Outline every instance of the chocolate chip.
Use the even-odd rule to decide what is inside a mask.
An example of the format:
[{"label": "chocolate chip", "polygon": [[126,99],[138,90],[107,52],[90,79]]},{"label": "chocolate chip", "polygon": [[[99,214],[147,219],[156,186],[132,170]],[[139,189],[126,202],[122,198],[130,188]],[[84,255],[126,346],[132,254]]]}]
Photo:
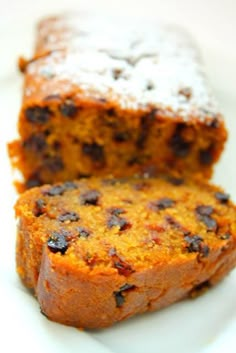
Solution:
[{"label": "chocolate chip", "polygon": [[64,164],[60,156],[49,156],[44,158],[44,164],[45,168],[49,169],[51,172],[55,173],[60,171],[64,169]]},{"label": "chocolate chip", "polygon": [[200,253],[202,257],[207,257],[209,254],[210,250],[208,246],[204,244],[201,245]]},{"label": "chocolate chip", "polygon": [[100,163],[104,163],[105,159],[104,150],[103,146],[100,145],[96,143],[88,144],[89,143],[84,143],[82,147],[82,150],[84,154],[89,156],[90,157],[92,161]]},{"label": "chocolate chip", "polygon": [[90,231],[87,229],[81,226],[76,228],[78,232],[78,236],[83,238],[87,238],[90,234]]},{"label": "chocolate chip", "polygon": [[76,114],[78,110],[78,108],[75,104],[72,99],[66,99],[64,103],[60,105],[60,111],[62,115],[69,118],[73,118]]},{"label": "chocolate chip", "polygon": [[47,123],[50,118],[52,115],[52,113],[48,107],[47,107],[33,106],[35,107],[30,107],[26,109],[25,114],[27,120],[32,123],[38,124],[42,124]]},{"label": "chocolate chip", "polygon": [[157,111],[157,109],[153,109],[151,112],[141,117],[140,124],[140,130],[136,143],[137,148],[139,149],[143,148],[149,135],[151,127],[153,124],[154,123]]},{"label": "chocolate chip", "polygon": [[115,109],[113,108],[111,108],[106,111],[106,112],[108,116],[115,116],[116,114],[115,113]]},{"label": "chocolate chip", "polygon": [[116,307],[120,307],[124,304],[125,300],[124,296],[123,296],[122,292],[118,291],[119,292],[114,292],[113,295],[115,296],[116,306]]},{"label": "chocolate chip", "polygon": [[80,201],[81,205],[98,205],[99,199],[101,195],[101,193],[99,191],[95,190],[90,190],[80,195]]},{"label": "chocolate chip", "polygon": [[78,189],[78,186],[75,182],[71,181],[65,181],[63,185],[66,190],[74,189]]},{"label": "chocolate chip", "polygon": [[68,222],[66,221],[74,222],[78,221],[80,219],[79,215],[76,212],[70,211],[66,212],[64,212],[64,213],[58,216],[58,220],[61,222]]},{"label": "chocolate chip", "polygon": [[210,284],[209,280],[207,280],[203,282],[199,284],[198,284],[195,286],[193,288],[190,292],[189,295],[191,298],[195,298],[200,295],[207,291],[211,286],[211,282]]},{"label": "chocolate chip", "polygon": [[174,204],[176,202],[171,199],[166,197],[167,198],[162,198],[156,201],[150,202],[149,204],[149,208],[154,211],[165,210],[163,209],[171,208]]},{"label": "chocolate chip", "polygon": [[217,224],[216,220],[211,217],[211,215],[214,211],[213,207],[211,206],[198,206],[196,209],[196,213],[199,220],[203,222],[207,227],[208,231],[216,231],[217,229]]},{"label": "chocolate chip", "polygon": [[208,206],[203,205],[196,207],[196,211],[198,215],[205,216],[210,216],[214,211],[214,210],[212,206]]},{"label": "chocolate chip", "polygon": [[32,187],[37,187],[43,184],[38,174],[36,173],[33,175],[27,180],[25,185],[27,189],[34,188]]},{"label": "chocolate chip", "polygon": [[216,220],[208,216],[203,216],[202,215],[201,220],[207,227],[208,231],[216,231],[217,227],[217,222],[215,221]]},{"label": "chocolate chip", "polygon": [[215,194],[215,198],[223,204],[225,204],[229,201],[230,197],[230,195],[225,193],[220,192],[216,192]]},{"label": "chocolate chip", "polygon": [[123,70],[118,68],[116,68],[112,70],[112,75],[114,79],[115,80],[119,79],[121,76],[123,72]]},{"label": "chocolate chip", "polygon": [[65,235],[62,233],[57,232],[53,232],[51,236],[49,238],[47,242],[48,247],[51,252],[55,253],[60,252],[61,254],[65,254],[65,253],[68,248],[68,244],[66,240]]},{"label": "chocolate chip", "polygon": [[114,207],[112,207],[107,210],[110,214],[117,216],[120,216],[118,215],[122,214],[126,212],[123,208]]},{"label": "chocolate chip", "polygon": [[188,142],[184,140],[184,139],[181,135],[182,131],[184,128],[185,127],[184,124],[178,124],[173,135],[170,140],[169,144],[175,156],[183,158],[187,156],[189,153],[191,145],[192,144]]},{"label": "chocolate chip", "polygon": [[187,248],[190,253],[193,252],[198,252],[200,251],[201,243],[203,242],[203,238],[197,235],[190,236],[188,235],[184,237],[185,241],[188,243]]},{"label": "chocolate chip", "polygon": [[153,83],[151,82],[149,82],[146,86],[146,90],[150,90],[149,91],[154,89],[155,87]]},{"label": "chocolate chip", "polygon": [[126,131],[121,131],[119,132],[115,132],[113,136],[113,140],[118,143],[129,141],[130,137],[130,133]]},{"label": "chocolate chip", "polygon": [[121,286],[119,290],[120,291],[115,291],[113,294],[115,298],[116,304],[117,307],[121,307],[124,303],[125,301],[124,292],[126,292],[135,288],[135,286],[134,285],[126,284],[122,286]]},{"label": "chocolate chip", "polygon": [[188,235],[184,237],[184,238],[187,243],[187,245],[186,247],[189,253],[196,252],[198,252],[203,257],[207,257],[209,253],[209,247],[203,243],[203,238],[197,235],[189,236]]},{"label": "chocolate chip", "polygon": [[123,217],[119,217],[115,215],[111,215],[108,219],[107,224],[108,228],[117,227],[115,226],[119,227],[119,230],[122,231],[127,229],[131,227],[131,223],[125,218]]},{"label": "chocolate chip", "polygon": [[27,150],[29,150],[35,153],[40,153],[46,149],[47,145],[44,134],[39,133],[38,134],[34,134],[29,137],[28,139],[23,142],[23,147]]},{"label": "chocolate chip", "polygon": [[199,151],[199,159],[201,163],[201,164],[206,165],[210,165],[213,161],[213,154],[212,147],[209,147],[209,148],[202,150]]},{"label": "chocolate chip", "polygon": [[192,89],[190,87],[186,87],[181,89],[178,91],[178,94],[184,96],[188,101],[191,97],[192,95]]},{"label": "chocolate chip", "polygon": [[212,119],[207,125],[211,127],[212,128],[218,128],[220,124],[219,119],[216,117]]},{"label": "chocolate chip", "polygon": [[211,287],[211,283],[207,280],[195,286],[194,289],[196,291],[202,291],[204,289]]},{"label": "chocolate chip", "polygon": [[179,186],[184,184],[184,179],[170,176],[168,176],[167,179],[168,182],[172,184],[172,185]]},{"label": "chocolate chip", "polygon": [[63,185],[56,185],[51,187],[47,190],[42,192],[46,195],[51,196],[63,195],[62,194],[64,193],[65,189]]},{"label": "chocolate chip", "polygon": [[46,205],[46,202],[42,199],[37,199],[35,202],[34,214],[37,218],[38,217],[44,214]]}]

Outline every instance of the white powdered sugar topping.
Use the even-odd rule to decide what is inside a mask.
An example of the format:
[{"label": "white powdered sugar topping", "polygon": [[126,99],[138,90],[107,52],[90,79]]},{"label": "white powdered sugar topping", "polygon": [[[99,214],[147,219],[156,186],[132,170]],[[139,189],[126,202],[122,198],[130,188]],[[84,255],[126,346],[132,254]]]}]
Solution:
[{"label": "white powdered sugar topping", "polygon": [[44,51],[49,51],[48,55],[31,63],[27,69],[30,74],[43,76],[55,82],[55,88],[57,82],[70,82],[81,89],[85,95],[116,101],[124,109],[136,109],[141,106],[151,105],[169,108],[186,118],[190,114],[194,114],[202,110],[212,113],[217,113],[217,106],[208,88],[198,52],[191,39],[183,30],[177,27],[145,23],[137,23],[130,24],[120,19],[106,19],[84,16],[67,16],[57,18],[52,21],[42,23],[39,30],[39,42]]}]

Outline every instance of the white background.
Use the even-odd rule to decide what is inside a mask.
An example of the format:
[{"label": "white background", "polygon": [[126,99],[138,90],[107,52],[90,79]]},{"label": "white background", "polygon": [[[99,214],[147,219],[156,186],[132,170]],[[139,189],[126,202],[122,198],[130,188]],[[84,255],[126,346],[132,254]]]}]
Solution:
[{"label": "white background", "polygon": [[20,284],[15,274],[14,253],[16,224],[14,219],[13,206],[16,196],[11,183],[13,178],[6,153],[6,143],[15,136],[16,119],[20,104],[21,78],[16,69],[16,61],[19,54],[30,55],[33,39],[33,27],[37,19],[44,15],[59,13],[69,9],[89,9],[107,14],[113,12],[127,16],[159,18],[168,22],[178,23],[187,28],[197,39],[205,62],[209,80],[222,108],[229,131],[229,140],[224,154],[215,172],[214,181],[227,189],[236,201],[236,81],[236,0],[230,0],[171,0],[121,0],[117,1],[107,0],[94,1],[56,0],[0,0],[0,174],[0,218],[1,222],[0,265],[1,347],[1,351],[8,352],[16,349],[20,352],[79,352],[151,353],[162,352],[160,353],[223,352],[236,352],[236,307],[235,303],[236,291],[236,275],[235,271],[220,285],[204,296],[192,302],[183,302],[161,312],[142,316],[102,332],[91,333],[82,333],[72,328],[68,328],[49,322],[39,314],[37,302]]}]

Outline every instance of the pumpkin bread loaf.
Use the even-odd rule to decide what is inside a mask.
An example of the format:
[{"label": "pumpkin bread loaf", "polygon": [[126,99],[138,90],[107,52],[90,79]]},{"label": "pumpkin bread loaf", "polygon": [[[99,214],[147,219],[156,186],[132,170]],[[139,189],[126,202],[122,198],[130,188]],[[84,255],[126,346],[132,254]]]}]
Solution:
[{"label": "pumpkin bread loaf", "polygon": [[158,172],[171,172],[182,175],[191,174],[198,174],[207,178],[211,176],[213,166],[220,156],[227,135],[222,117],[216,103],[209,90],[198,51],[187,34],[179,28],[151,23],[128,23],[123,19],[102,18],[78,14],[49,18],[41,21],[38,27],[34,57],[29,60],[20,59],[20,68],[24,75],[24,89],[22,106],[19,117],[19,139],[10,144],[9,149],[13,165],[22,172],[26,188],[42,184],[75,179],[85,176],[95,175],[99,176],[112,175],[116,177],[130,176],[136,174],[154,175]]},{"label": "pumpkin bread loaf", "polygon": [[134,178],[114,179],[93,178],[33,188],[23,193],[16,205],[16,214],[19,220],[17,247],[17,270],[24,284],[35,291],[43,313],[51,320],[76,327],[93,328],[106,327],[141,312],[157,310],[181,299],[194,295],[203,288],[207,288],[218,282],[236,265],[236,210],[226,194],[219,188],[200,181],[191,181],[163,176],[155,179]]}]

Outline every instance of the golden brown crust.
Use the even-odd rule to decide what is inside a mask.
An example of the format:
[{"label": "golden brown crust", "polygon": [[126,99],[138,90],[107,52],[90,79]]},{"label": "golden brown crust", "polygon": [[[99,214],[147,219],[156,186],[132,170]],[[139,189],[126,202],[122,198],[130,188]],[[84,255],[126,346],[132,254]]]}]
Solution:
[{"label": "golden brown crust", "polygon": [[108,326],[141,312],[156,310],[189,296],[193,297],[205,287],[213,285],[223,278],[236,264],[236,216],[235,207],[229,200],[229,196],[217,187],[198,181],[185,181],[164,176],[157,179],[101,179],[95,178],[51,186],[47,185],[40,188],[35,188],[22,195],[16,205],[16,214],[19,219],[19,226],[17,246],[17,266],[18,272],[25,285],[34,289],[42,310],[50,320],[77,327],[96,328]]}]

